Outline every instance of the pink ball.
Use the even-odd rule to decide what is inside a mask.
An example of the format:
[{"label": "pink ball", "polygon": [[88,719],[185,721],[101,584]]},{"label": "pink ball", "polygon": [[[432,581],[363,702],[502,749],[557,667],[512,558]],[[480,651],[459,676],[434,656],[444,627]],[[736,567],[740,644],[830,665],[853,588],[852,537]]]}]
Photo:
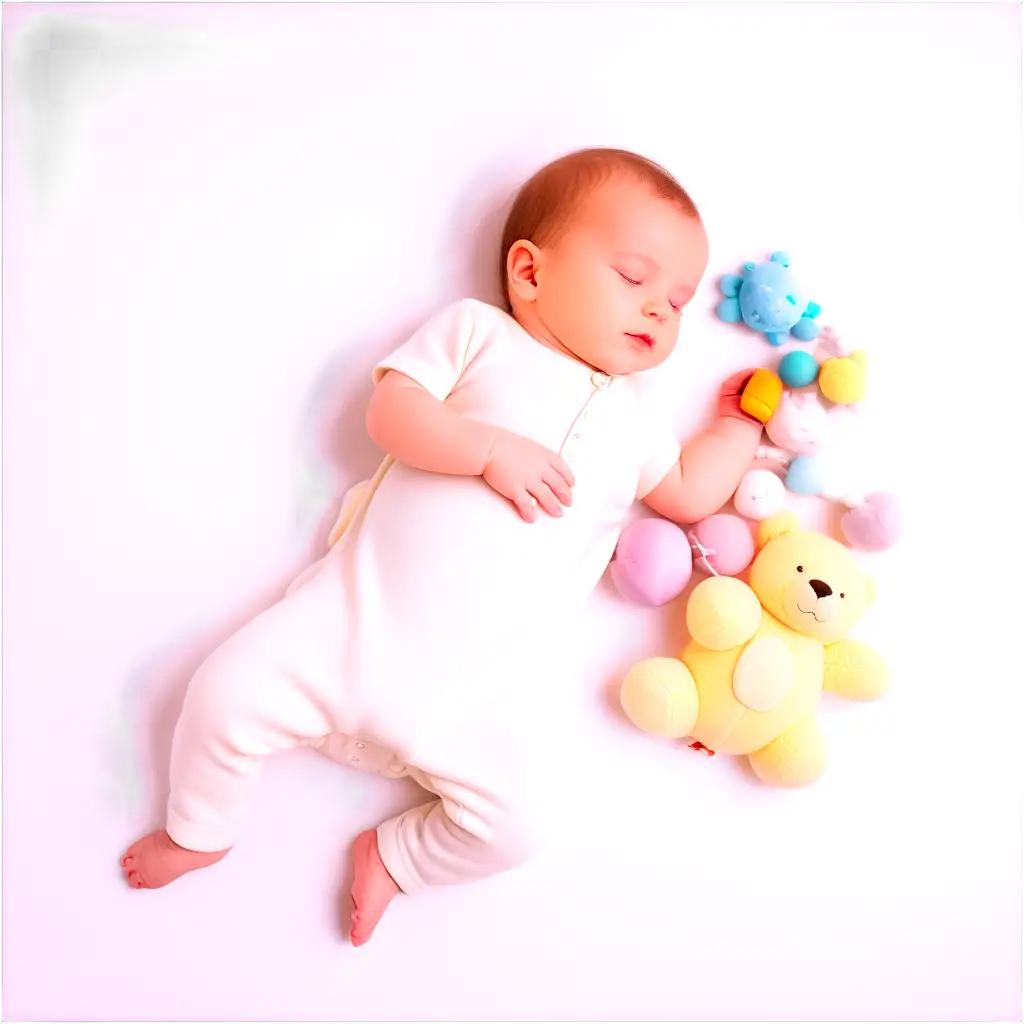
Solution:
[{"label": "pink ball", "polygon": [[[734,576],[743,571],[750,563],[754,554],[754,543],[750,528],[746,521],[737,516],[722,513],[708,517],[694,526],[691,532],[707,553],[708,562],[716,572],[723,575]],[[695,551],[694,556],[700,568],[700,557]]]},{"label": "pink ball", "polygon": [[682,529],[668,520],[660,518],[644,518],[635,522],[625,529],[621,535],[610,568],[611,577],[620,594],[630,600],[653,606],[660,606],[670,601],[680,594],[689,580],[692,570],[692,558],[689,540]]}]

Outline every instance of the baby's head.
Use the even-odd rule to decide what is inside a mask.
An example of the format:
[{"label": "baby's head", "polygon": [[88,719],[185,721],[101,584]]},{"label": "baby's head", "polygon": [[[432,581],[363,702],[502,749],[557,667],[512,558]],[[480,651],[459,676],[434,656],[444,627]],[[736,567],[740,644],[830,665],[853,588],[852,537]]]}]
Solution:
[{"label": "baby's head", "polygon": [[506,308],[527,331],[544,344],[612,375],[630,374],[662,363],[675,348],[681,310],[694,294],[708,261],[708,240],[696,208],[683,188],[660,166],[626,150],[588,149],[571,153],[543,167],[520,189],[507,220],[502,243],[501,273],[505,284]]}]

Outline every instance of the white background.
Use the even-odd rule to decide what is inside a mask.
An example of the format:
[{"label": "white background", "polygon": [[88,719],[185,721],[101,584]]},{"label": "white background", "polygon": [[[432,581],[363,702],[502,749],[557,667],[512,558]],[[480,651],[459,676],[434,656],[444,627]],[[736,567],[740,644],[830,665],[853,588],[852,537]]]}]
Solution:
[{"label": "white background", "polygon": [[[1014,5],[759,5],[215,6],[4,6],[4,1017],[125,1019],[814,1018],[1010,1019],[1020,1013],[1021,732],[1019,472],[1021,394],[1020,14]],[[413,784],[358,775],[307,752],[268,763],[239,844],[225,862],[155,892],[129,891],[117,867],[123,846],[161,821],[171,734],[191,672],[218,643],[273,600],[322,549],[342,491],[374,470],[381,456],[363,429],[371,366],[443,303],[466,294],[494,301],[498,235],[515,188],[546,160],[589,144],[631,148],[665,164],[694,196],[710,231],[712,262],[662,379],[673,394],[681,438],[701,427],[724,375],[772,358],[763,340],[714,320],[715,278],[782,247],[823,318],[870,352],[872,377],[860,448],[875,484],[899,493],[909,526],[897,549],[867,558],[880,600],[856,633],[887,654],[894,683],[884,702],[860,707],[826,696],[820,714],[832,757],[826,777],[804,792],[769,791],[726,755],[711,759],[635,731],[616,709],[617,682],[636,659],[681,649],[683,598],[657,611],[627,605],[603,582],[582,619],[566,622],[564,647],[536,669],[572,692],[579,719],[549,759],[563,826],[544,853],[518,872],[395,902],[369,945],[355,951],[340,938],[350,839],[423,796]]]}]

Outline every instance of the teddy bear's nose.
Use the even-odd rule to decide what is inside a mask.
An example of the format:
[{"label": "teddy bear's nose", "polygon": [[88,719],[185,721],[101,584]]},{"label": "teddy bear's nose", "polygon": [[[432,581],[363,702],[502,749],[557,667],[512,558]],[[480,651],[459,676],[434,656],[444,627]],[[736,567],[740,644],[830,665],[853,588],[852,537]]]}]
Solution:
[{"label": "teddy bear's nose", "polygon": [[828,596],[832,594],[832,590],[829,585],[822,581],[817,579],[811,579],[809,582],[817,597],[820,598]]}]

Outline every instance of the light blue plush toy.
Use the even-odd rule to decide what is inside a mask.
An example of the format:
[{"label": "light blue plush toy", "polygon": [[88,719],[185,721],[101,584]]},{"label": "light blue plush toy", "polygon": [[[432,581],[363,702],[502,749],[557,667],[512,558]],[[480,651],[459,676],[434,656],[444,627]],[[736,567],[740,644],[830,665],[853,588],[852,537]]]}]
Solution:
[{"label": "light blue plush toy", "polygon": [[725,297],[715,310],[719,318],[728,323],[743,322],[753,330],[764,333],[769,343],[777,347],[787,340],[787,333],[801,341],[810,341],[817,337],[820,329],[814,319],[822,312],[820,306],[814,302],[805,301],[798,290],[789,269],[789,257],[783,252],[774,252],[768,261],[757,264],[748,262],[744,264],[742,276],[726,275],[719,281],[719,288]]}]

